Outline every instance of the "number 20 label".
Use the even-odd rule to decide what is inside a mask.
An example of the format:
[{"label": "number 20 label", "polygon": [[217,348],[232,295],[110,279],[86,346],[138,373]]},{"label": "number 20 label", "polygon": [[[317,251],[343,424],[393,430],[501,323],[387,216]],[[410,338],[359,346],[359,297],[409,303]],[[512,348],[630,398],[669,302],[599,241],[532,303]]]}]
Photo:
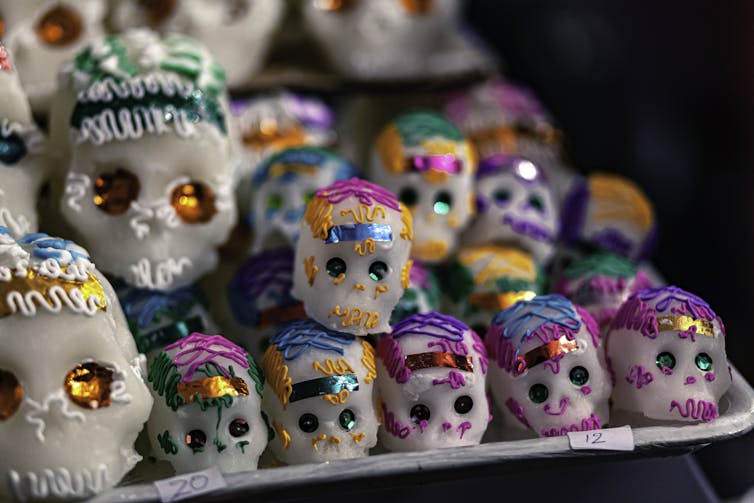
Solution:
[{"label": "number 20 label", "polygon": [[634,440],[632,431],[629,425],[617,428],[609,428],[600,430],[596,430],[576,432],[569,432],[568,434],[571,450],[600,450],[623,451],[634,451]]},{"label": "number 20 label", "polygon": [[223,488],[228,487],[222,475],[217,467],[211,467],[211,468],[201,471],[184,474],[155,482],[160,498],[163,503],[169,503],[189,498]]}]

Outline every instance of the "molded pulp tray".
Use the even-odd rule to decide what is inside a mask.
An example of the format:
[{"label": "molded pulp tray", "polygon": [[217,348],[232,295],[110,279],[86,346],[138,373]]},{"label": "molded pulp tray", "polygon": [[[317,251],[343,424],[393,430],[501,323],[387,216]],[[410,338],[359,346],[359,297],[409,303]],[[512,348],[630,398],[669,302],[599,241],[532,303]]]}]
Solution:
[{"label": "molded pulp tray", "polygon": [[[395,487],[429,481],[482,476],[536,467],[540,469],[557,464],[562,457],[571,461],[596,462],[632,457],[670,456],[691,452],[711,443],[742,435],[754,428],[754,391],[735,368],[731,368],[733,379],[732,387],[720,402],[721,417],[710,424],[698,424],[679,426],[645,426],[632,428],[636,449],[632,452],[586,451],[570,450],[568,437],[561,437],[492,442],[470,447],[409,453],[393,453],[379,454],[360,459],[274,468],[226,475],[227,488],[201,497],[201,501],[216,501],[230,499],[246,499],[251,495],[274,496],[278,499],[315,494],[314,487],[337,483],[339,491]],[[159,501],[159,496],[155,484],[144,483],[117,487],[98,496],[92,502],[124,502]]]}]

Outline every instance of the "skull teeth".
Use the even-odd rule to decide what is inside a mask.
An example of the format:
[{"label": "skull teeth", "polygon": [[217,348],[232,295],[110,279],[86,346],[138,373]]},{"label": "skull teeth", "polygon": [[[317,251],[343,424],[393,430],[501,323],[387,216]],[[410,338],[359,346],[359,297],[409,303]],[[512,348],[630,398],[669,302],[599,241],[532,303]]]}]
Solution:
[{"label": "skull teeth", "polygon": [[82,498],[93,496],[108,487],[109,472],[106,465],[101,464],[93,469],[83,468],[73,472],[65,468],[46,468],[36,472],[32,471],[21,473],[11,469],[8,473],[9,480],[16,500],[22,502],[33,500],[55,498],[61,499]]}]

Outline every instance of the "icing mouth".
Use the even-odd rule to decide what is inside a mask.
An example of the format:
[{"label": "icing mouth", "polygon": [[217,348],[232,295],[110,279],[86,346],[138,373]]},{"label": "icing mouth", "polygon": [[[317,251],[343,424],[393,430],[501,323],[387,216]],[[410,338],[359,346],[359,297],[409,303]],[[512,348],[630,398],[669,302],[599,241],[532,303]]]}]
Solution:
[{"label": "icing mouth", "polygon": [[678,414],[685,419],[701,420],[705,422],[710,422],[714,420],[718,417],[718,411],[715,403],[702,400],[695,400],[690,398],[686,400],[685,404],[682,404],[675,400],[671,400],[669,412],[673,413],[674,409],[677,409]]},{"label": "icing mouth", "polygon": [[558,411],[551,411],[550,404],[545,404],[543,411],[547,414],[553,416],[558,416],[563,415],[566,411],[568,407],[569,403],[569,398],[565,397],[560,400],[559,404],[560,408]]},{"label": "icing mouth", "polygon": [[192,261],[187,257],[171,258],[165,260],[154,262],[146,258],[142,258],[137,263],[130,265],[131,279],[131,283],[139,288],[156,289],[162,290],[171,289],[179,276],[183,274],[185,270],[191,269],[193,265]]},{"label": "icing mouth", "polygon": [[588,418],[581,419],[580,423],[573,423],[567,426],[548,428],[543,428],[540,432],[541,436],[548,437],[559,436],[563,436],[570,432],[596,430],[601,429],[602,425],[600,418],[593,413]]},{"label": "icing mouth", "polygon": [[24,502],[32,500],[55,498],[61,499],[84,498],[98,494],[108,487],[109,474],[106,464],[101,464],[92,469],[84,468],[73,471],[63,468],[46,468],[35,471],[24,472],[20,473],[15,470],[9,470],[7,476],[16,501]]},{"label": "icing mouth", "polygon": [[540,225],[533,222],[515,218],[515,217],[509,214],[505,214],[502,219],[502,223],[511,227],[514,232],[531,238],[537,241],[546,242],[552,242],[552,232]]}]

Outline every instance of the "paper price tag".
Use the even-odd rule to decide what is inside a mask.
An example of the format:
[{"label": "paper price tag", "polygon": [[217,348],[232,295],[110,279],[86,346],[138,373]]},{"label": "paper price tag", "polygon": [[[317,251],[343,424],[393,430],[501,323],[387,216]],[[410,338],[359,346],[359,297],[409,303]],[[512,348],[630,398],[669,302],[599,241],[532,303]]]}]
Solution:
[{"label": "paper price tag", "polygon": [[599,450],[622,451],[633,451],[635,446],[632,430],[630,426],[623,426],[621,427],[568,433],[571,450]]},{"label": "paper price tag", "polygon": [[217,466],[200,471],[188,473],[154,482],[158,490],[162,503],[168,503],[178,501],[210,492],[219,489],[227,487],[227,484]]}]

